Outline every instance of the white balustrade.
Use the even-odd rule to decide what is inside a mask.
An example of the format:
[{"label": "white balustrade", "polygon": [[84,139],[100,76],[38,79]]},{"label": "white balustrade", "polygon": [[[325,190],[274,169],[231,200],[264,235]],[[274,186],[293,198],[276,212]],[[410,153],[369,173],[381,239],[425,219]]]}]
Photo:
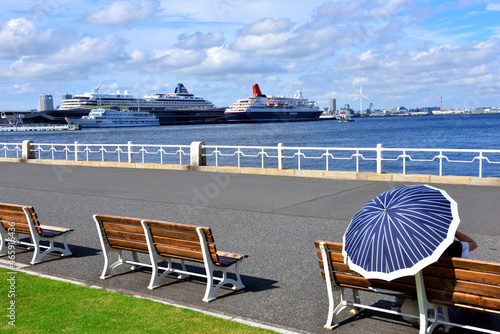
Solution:
[{"label": "white balustrade", "polygon": [[[409,170],[413,174],[454,175],[500,177],[500,150],[421,148],[385,148],[380,144],[371,148],[337,147],[288,147],[280,143],[276,146],[252,146],[206,145],[200,142],[197,154],[202,157],[203,164],[217,166],[258,167],[263,168],[324,170],[329,171],[340,171],[373,172],[380,174],[384,172],[408,174]],[[170,164],[189,164],[193,149],[190,145],[164,145],[134,144],[130,141],[126,144],[85,144],[76,142],[72,144],[59,144],[37,143],[31,144],[31,150],[35,152],[35,159],[69,160],[102,161],[132,162]],[[22,154],[22,143],[0,143],[0,157],[9,158],[19,158]]]}]

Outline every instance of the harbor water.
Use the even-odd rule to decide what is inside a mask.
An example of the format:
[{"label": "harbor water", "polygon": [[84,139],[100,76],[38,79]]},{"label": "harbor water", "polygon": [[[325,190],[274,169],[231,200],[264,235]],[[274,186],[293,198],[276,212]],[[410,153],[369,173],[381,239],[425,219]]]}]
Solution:
[{"label": "harbor water", "polygon": [[[194,141],[202,141],[208,145],[276,146],[279,142],[285,146],[308,147],[332,147],[375,148],[379,143],[385,148],[429,148],[452,149],[500,149],[500,114],[463,114],[459,115],[447,115],[392,117],[356,117],[354,122],[341,122],[334,120],[307,122],[270,123],[216,124],[186,125],[134,128],[83,129],[78,131],[18,133],[14,132],[0,133],[0,143],[19,143],[26,139],[38,143],[60,143],[71,144],[77,141],[81,144],[125,144],[130,141],[135,144],[178,145],[188,145]],[[500,164],[486,164],[484,176],[500,177]],[[468,161],[475,157],[471,153],[463,156],[454,156],[453,159]],[[477,176],[477,164],[470,164],[476,170],[464,174]],[[494,161],[500,161],[500,154],[494,154]],[[310,166],[304,165],[304,168],[316,169],[313,162]],[[423,173],[418,166],[414,173]],[[458,170],[453,175],[464,175]]]}]

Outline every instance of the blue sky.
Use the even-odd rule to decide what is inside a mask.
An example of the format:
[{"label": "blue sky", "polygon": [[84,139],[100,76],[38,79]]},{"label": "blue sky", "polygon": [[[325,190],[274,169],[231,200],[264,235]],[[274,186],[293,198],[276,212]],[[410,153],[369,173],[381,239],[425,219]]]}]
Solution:
[{"label": "blue sky", "polygon": [[320,107],[327,107],[330,98],[336,98],[338,108],[347,103],[359,110],[359,100],[355,100],[362,84],[364,96],[363,109],[371,102],[378,108],[438,106],[442,95],[444,108],[491,106],[500,106],[500,2],[491,0],[425,1],[410,0],[310,1],[221,0],[149,1],[122,0],[118,1],[90,0],[73,1],[65,0],[19,0],[3,4],[0,14],[0,110],[22,110],[38,108],[38,96],[42,93],[52,93],[56,104],[60,104],[62,93],[87,92],[102,81],[101,92],[127,91],[137,96],[150,93],[172,93],[177,83],[182,82],[190,92],[208,99],[219,106],[227,106],[251,94],[251,86],[258,82],[264,94],[277,95],[291,95],[302,88],[304,96],[317,102]]}]

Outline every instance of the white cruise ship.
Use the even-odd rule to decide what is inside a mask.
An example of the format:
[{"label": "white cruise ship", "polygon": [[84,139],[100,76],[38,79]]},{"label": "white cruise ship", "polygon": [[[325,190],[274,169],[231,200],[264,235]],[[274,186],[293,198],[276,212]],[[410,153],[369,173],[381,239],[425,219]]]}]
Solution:
[{"label": "white cruise ship", "polygon": [[57,116],[62,114],[66,117],[73,117],[71,115],[86,114],[92,109],[101,106],[127,108],[131,110],[146,111],[156,115],[159,119],[161,125],[172,124],[184,124],[225,121],[224,114],[225,108],[217,108],[209,101],[189,93],[182,83],[179,83],[173,93],[165,94],[147,94],[140,98],[134,96],[125,91],[123,95],[119,90],[115,94],[99,93],[100,84],[89,93],[77,94],[69,99],[64,99],[61,106],[49,116]]},{"label": "white cruise ship", "polygon": [[82,128],[100,128],[123,127],[135,127],[156,126],[160,125],[158,118],[154,115],[147,112],[125,110],[121,110],[113,108],[111,109],[98,108],[93,110],[86,116],[79,118],[70,118],[66,117],[66,120],[69,125],[78,125]]},{"label": "white cruise ship", "polygon": [[238,99],[233,105],[226,109],[225,114],[227,121],[232,122],[254,122],[309,121],[318,120],[322,112],[313,101],[303,98],[301,90],[297,91],[294,97],[273,96],[263,95],[257,83],[253,87],[253,95],[246,99]]}]

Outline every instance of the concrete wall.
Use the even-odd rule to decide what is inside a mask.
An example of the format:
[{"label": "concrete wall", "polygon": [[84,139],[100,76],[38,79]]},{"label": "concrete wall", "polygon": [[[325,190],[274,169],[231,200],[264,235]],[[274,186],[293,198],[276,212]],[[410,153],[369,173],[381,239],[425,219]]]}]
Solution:
[{"label": "concrete wall", "polygon": [[99,167],[132,168],[152,169],[175,170],[210,172],[218,172],[238,174],[251,174],[280,176],[303,177],[344,180],[363,180],[393,182],[409,182],[431,184],[453,184],[483,186],[500,186],[500,178],[483,178],[467,176],[448,176],[413,174],[401,174],[383,173],[379,174],[366,172],[332,171],[308,170],[285,169],[244,167],[220,166],[200,166],[169,164],[145,163],[113,162],[57,160],[41,159],[30,159],[0,158],[0,162],[47,164],[48,165],[82,166]]}]

